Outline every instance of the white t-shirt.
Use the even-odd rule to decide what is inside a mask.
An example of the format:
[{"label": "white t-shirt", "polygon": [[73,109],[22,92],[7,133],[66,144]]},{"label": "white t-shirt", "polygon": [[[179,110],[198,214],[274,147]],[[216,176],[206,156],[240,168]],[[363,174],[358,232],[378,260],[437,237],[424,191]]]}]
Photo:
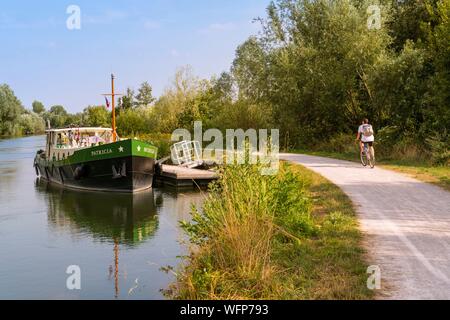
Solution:
[{"label": "white t-shirt", "polygon": [[[364,125],[359,126],[358,132],[360,133],[362,142],[374,142],[375,138],[374,139],[374,135],[367,137],[364,134],[364,128],[367,126],[373,127],[371,125],[369,124],[362,124]],[[373,131],[373,129],[372,127],[372,131]]]}]

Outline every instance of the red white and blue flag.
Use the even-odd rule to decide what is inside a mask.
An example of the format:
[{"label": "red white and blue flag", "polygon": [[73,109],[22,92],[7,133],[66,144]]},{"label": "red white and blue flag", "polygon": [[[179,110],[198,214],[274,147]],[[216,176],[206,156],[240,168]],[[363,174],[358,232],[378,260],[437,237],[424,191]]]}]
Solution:
[{"label": "red white and blue flag", "polygon": [[105,99],[107,108],[111,107],[110,106],[109,102],[106,96]]}]

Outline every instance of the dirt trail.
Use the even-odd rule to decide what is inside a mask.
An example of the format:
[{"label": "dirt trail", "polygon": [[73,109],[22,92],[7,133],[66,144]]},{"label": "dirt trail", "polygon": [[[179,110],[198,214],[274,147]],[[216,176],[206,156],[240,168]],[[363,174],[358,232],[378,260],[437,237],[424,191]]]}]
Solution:
[{"label": "dirt trail", "polygon": [[305,155],[282,154],[280,158],[300,164],[322,175],[340,187],[351,199],[357,209],[369,256],[369,264],[381,267],[382,287],[379,297],[389,299],[450,299],[450,193],[440,188],[388,170],[364,168],[358,163]]}]

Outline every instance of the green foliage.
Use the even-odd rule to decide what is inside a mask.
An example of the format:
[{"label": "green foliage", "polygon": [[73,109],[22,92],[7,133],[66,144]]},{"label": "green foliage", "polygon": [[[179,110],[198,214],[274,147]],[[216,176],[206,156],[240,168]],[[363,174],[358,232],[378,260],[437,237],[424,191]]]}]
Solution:
[{"label": "green foliage", "polygon": [[277,176],[261,176],[257,166],[228,166],[223,168],[219,181],[211,186],[211,191],[201,209],[192,208],[193,220],[182,224],[195,248],[188,257],[171,292],[172,297],[184,299],[254,299],[363,298],[371,295],[366,289],[366,273],[355,215],[350,200],[335,186],[316,175],[298,166],[283,165]]},{"label": "green foliage", "polygon": [[419,41],[426,41],[427,36],[423,26],[432,22],[432,18],[429,11],[431,5],[433,7],[437,0],[407,0],[405,1],[397,1],[396,5],[393,8],[393,15],[391,20],[389,23],[389,27],[390,33],[393,39],[392,47],[395,51],[400,52],[408,41],[418,42]]},{"label": "green foliage", "polygon": [[[210,193],[201,210],[194,208],[192,222],[183,224],[184,228],[188,233],[192,242],[198,244],[203,248],[208,248],[215,253],[197,262],[203,264],[196,269],[207,270],[206,273],[199,274],[194,272],[196,291],[202,293],[210,284],[211,273],[227,271],[224,281],[232,281],[235,290],[262,285],[267,280],[273,270],[270,259],[275,241],[296,242],[312,234],[315,230],[315,226],[310,214],[311,210],[310,200],[306,193],[305,182],[300,176],[296,175],[287,167],[283,168],[277,176],[261,176],[258,166],[245,165],[223,167],[219,181],[211,186]],[[224,294],[219,286],[214,294]],[[252,297],[257,298],[259,293]]]},{"label": "green foliage", "polygon": [[79,127],[84,126],[86,125],[83,119],[88,117],[87,116],[84,112],[78,112],[80,113],[73,114],[69,114],[66,121],[66,125],[77,126]]},{"label": "green foliage", "polygon": [[450,135],[447,131],[443,131],[445,132],[438,133],[434,136],[427,139],[427,143],[429,144],[431,151],[433,163],[443,165],[450,166],[450,151],[449,147],[450,143]]},{"label": "green foliage", "polygon": [[153,122],[151,112],[151,110],[147,108],[138,108],[134,109],[128,109],[119,113],[117,120],[117,126],[119,134],[124,135],[135,135],[141,133],[147,133],[152,131],[153,127]]},{"label": "green foliage", "polygon": [[429,12],[433,19],[434,23],[424,26],[428,36],[426,45],[422,45],[428,54],[428,59],[427,63],[432,66],[432,71],[428,85],[429,90],[424,99],[424,131],[431,131],[431,138],[437,133],[439,134],[449,130],[450,126],[450,35],[450,0],[439,0],[435,6],[428,5]]},{"label": "green foliage", "polygon": [[87,126],[94,127],[110,127],[111,125],[111,113],[107,110],[105,106],[89,106],[84,110],[83,114],[83,124]]},{"label": "green foliage", "polygon": [[127,92],[126,95],[120,98],[119,99],[118,107],[121,111],[126,110],[128,110],[134,107],[135,103],[135,99],[134,92],[131,88],[127,88]]},{"label": "green foliage", "polygon": [[[197,108],[197,104],[193,102],[193,101],[201,91],[200,89],[202,84],[198,78],[193,75],[192,69],[188,66],[176,70],[177,71],[171,85],[166,90],[162,96],[157,100],[153,109],[153,114],[155,122],[155,132],[171,133],[172,132],[179,127],[179,120],[187,122],[183,119],[194,116],[191,116],[197,112],[186,108]],[[180,113],[185,113],[186,116],[181,116]]]},{"label": "green foliage", "polygon": [[[383,133],[383,128],[396,128],[396,133],[388,140],[387,135],[381,136],[385,154],[402,157],[429,156],[433,150],[427,140],[450,127],[450,73],[448,68],[450,53],[450,0],[403,1],[399,2],[381,1],[382,29],[376,30],[367,28],[368,7],[373,1],[279,0],[269,4],[267,18],[260,20],[264,29],[259,37],[251,37],[237,49],[236,57],[231,70],[239,92],[239,103],[256,105],[261,112],[269,110],[270,117],[264,121],[265,126],[272,126],[281,129],[281,146],[286,149],[304,147],[319,149],[329,146],[334,151],[348,152],[354,146],[347,137],[353,134],[363,117],[368,117],[377,130]],[[241,123],[234,118],[232,108],[228,108],[227,115],[219,116],[221,123]]]},{"label": "green foliage", "polygon": [[234,219],[239,223],[252,216],[274,222],[280,227],[286,227],[286,231],[290,229],[295,232],[295,237],[302,237],[309,234],[314,228],[310,215],[310,201],[305,192],[305,181],[291,172],[288,166],[284,167],[277,176],[262,176],[259,166],[249,165],[232,165],[223,168],[218,181],[210,186],[210,194],[201,211],[194,208],[193,213],[193,222],[183,224],[190,235],[193,242],[198,243],[213,241],[223,230],[229,221],[228,217]]},{"label": "green foliage", "polygon": [[66,125],[69,115],[63,106],[59,105],[54,105],[56,106],[52,106],[48,112],[47,111],[44,118],[49,119],[51,127],[54,128],[62,128]]},{"label": "green foliage", "polygon": [[12,136],[21,134],[21,129],[18,120],[20,116],[24,111],[24,109],[21,103],[9,86],[5,84],[0,85],[0,136],[5,136],[9,135]]},{"label": "green foliage", "polygon": [[[376,114],[368,103],[372,93],[367,83],[374,64],[385,55],[385,48],[390,38],[384,30],[374,31],[368,29],[366,9],[358,9],[349,1],[278,1],[269,7],[267,19],[262,21],[264,28],[264,34],[260,39],[251,38],[246,44],[247,50],[239,49],[233,67],[238,83],[246,83],[242,92],[249,92],[249,88],[261,88],[248,96],[253,99],[263,100],[272,107],[275,126],[280,128],[285,146],[314,144],[323,139],[328,139],[337,132],[351,132],[365,114],[372,117]],[[254,54],[257,58],[252,60]]]},{"label": "green foliage", "polygon": [[140,140],[151,144],[157,147],[158,149],[158,158],[163,158],[169,156],[170,156],[170,148],[173,143],[171,140],[171,134],[164,134],[155,133],[151,134],[140,134],[136,137]]},{"label": "green foliage", "polygon": [[[347,153],[353,150],[352,138],[362,118],[368,117],[375,128],[378,153],[391,157],[423,157],[442,163],[435,155],[447,154],[434,141],[443,141],[441,135],[450,128],[450,41],[450,0],[412,0],[402,1],[378,0],[381,7],[382,27],[378,30],[367,28],[368,6],[375,4],[370,0],[275,0],[267,7],[267,17],[258,19],[263,28],[259,36],[252,36],[238,47],[230,71],[208,80],[196,77],[189,66],[178,69],[172,83],[156,101],[152,95],[152,87],[145,81],[136,94],[129,87],[126,95],[119,100],[117,119],[119,134],[126,135],[149,133],[170,133],[179,128],[193,129],[193,121],[202,121],[204,129],[215,128],[222,130],[238,128],[247,129],[280,128],[281,149],[305,148]],[[81,114],[69,115],[61,105],[43,113],[43,107],[36,101],[32,107],[55,127],[70,125],[110,125],[104,110],[96,110],[93,115],[89,108]],[[3,93],[0,114],[5,120],[0,124],[0,134],[16,134],[22,132],[18,122],[14,122],[23,111],[21,103],[2,86]]]},{"label": "green foliage", "polygon": [[37,101],[33,101],[32,105],[32,109],[34,113],[39,114],[43,114],[41,113],[45,112],[45,108],[43,104],[41,102]]},{"label": "green foliage", "polygon": [[21,129],[21,135],[43,134],[45,131],[45,123],[43,119],[37,114],[33,112],[26,112],[22,114],[21,114],[19,118],[19,122]]},{"label": "green foliage", "polygon": [[155,100],[152,95],[152,88],[149,84],[148,82],[144,82],[138,90],[138,94],[136,96],[136,105],[139,107],[149,107]]}]

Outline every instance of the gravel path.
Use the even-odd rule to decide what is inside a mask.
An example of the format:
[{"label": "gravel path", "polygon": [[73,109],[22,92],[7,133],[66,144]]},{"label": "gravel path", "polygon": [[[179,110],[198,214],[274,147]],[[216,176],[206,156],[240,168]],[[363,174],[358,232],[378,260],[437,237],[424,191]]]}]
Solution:
[{"label": "gravel path", "polygon": [[358,163],[305,155],[282,154],[281,159],[300,164],[322,175],[340,187],[352,200],[357,210],[368,253],[368,264],[381,267],[382,288],[377,297],[387,299],[450,299],[450,193],[440,188],[391,171],[378,168],[372,169],[364,168]]}]

